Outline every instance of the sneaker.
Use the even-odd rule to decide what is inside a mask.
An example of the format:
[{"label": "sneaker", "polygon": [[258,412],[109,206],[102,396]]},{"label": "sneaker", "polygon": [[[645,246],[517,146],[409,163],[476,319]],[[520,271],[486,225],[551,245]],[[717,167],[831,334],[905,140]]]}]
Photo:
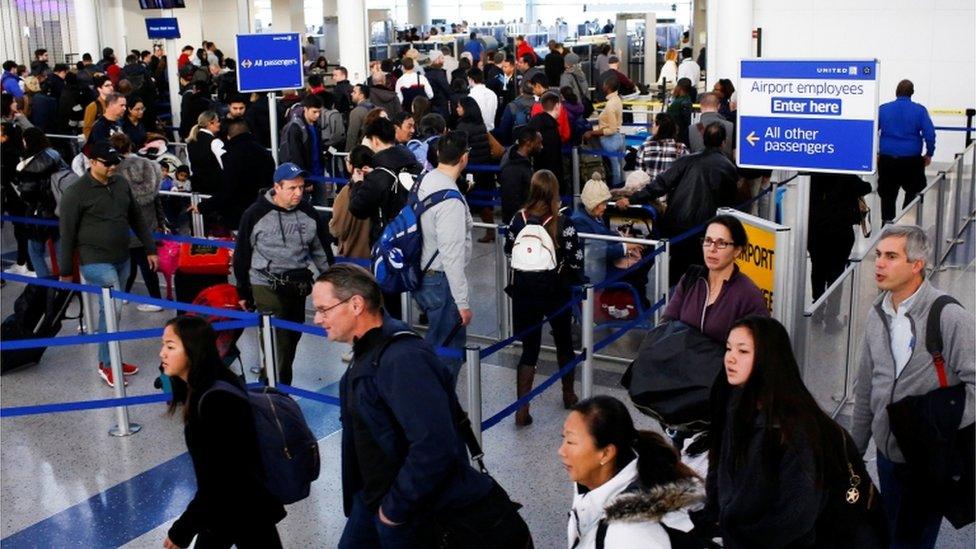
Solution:
[{"label": "sneaker", "polygon": [[163,310],[163,308],[159,306],[151,304],[147,304],[143,303],[145,304],[140,304],[136,307],[138,311],[143,312],[159,312]]},{"label": "sneaker", "polygon": [[[101,377],[108,385],[110,387],[114,388],[115,385],[114,382],[112,369],[100,366],[99,369],[99,373]],[[124,380],[124,385],[127,386],[128,384],[127,380]]]},{"label": "sneaker", "polygon": [[[139,368],[135,365],[123,362],[123,376],[129,376],[137,374],[139,372]],[[111,367],[106,367],[100,361],[99,368],[102,369],[106,369],[111,371]]]},{"label": "sneaker", "polygon": [[28,268],[25,264],[16,264],[3,271],[10,274],[31,277],[36,277],[36,273]]}]

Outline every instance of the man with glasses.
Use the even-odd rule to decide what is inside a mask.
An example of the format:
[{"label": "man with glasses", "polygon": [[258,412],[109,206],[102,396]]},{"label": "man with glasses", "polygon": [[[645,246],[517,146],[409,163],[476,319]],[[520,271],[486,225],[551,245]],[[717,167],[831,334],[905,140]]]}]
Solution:
[{"label": "man with glasses", "polygon": [[478,519],[469,523],[493,529],[494,536],[486,535],[484,547],[528,547],[528,530],[487,475],[473,469],[454,412],[459,409],[449,369],[439,361],[433,349],[403,323],[385,314],[381,290],[369,271],[351,264],[338,264],[317,278],[312,294],[316,324],[325,329],[329,340],[353,344],[353,361],[340,382],[342,430],[342,477],[344,512],[348,519],[338,545],[340,549],[366,547],[429,547],[437,543],[427,537],[437,530],[431,517],[451,512],[454,518],[477,511]]},{"label": "man with glasses", "polygon": [[[727,136],[725,127],[717,122],[704,127],[703,136],[704,149],[701,153],[685,156],[675,161],[668,170],[657,175],[645,188],[628,198],[617,200],[616,207],[626,207],[632,203],[637,204],[648,203],[661,196],[667,196],[667,208],[658,221],[662,237],[673,238],[703,224],[715,215],[717,208],[734,206],[736,192],[737,172],[735,166],[721,150]],[[670,246],[669,284],[674,287],[690,265],[699,265],[703,263],[702,247],[696,237],[692,236]]]},{"label": "man with glasses", "polygon": [[[110,286],[120,290],[130,271],[130,230],[135,233],[145,250],[149,265],[154,271],[159,263],[155,243],[134,198],[128,182],[115,174],[122,157],[105,141],[93,143],[86,153],[90,161],[90,168],[79,180],[65,190],[60,203],[60,223],[61,245],[59,261],[65,270],[62,281],[71,281],[70,269],[77,251],[80,262],[80,272],[85,283],[97,286]],[[99,374],[111,388],[114,384],[107,343],[99,343]],[[99,300],[99,332],[105,332],[105,313]],[[127,376],[138,372],[138,366],[123,363],[123,374]]]}]

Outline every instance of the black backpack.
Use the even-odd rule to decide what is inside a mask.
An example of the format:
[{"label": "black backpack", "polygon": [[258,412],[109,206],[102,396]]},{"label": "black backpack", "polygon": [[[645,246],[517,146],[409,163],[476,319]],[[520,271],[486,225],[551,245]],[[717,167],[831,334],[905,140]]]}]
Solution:
[{"label": "black backpack", "polygon": [[320,459],[317,439],[309,428],[299,406],[290,396],[271,387],[264,387],[248,390],[225,381],[219,380],[201,396],[198,405],[198,412],[206,395],[216,391],[228,392],[249,402],[254,418],[254,423],[264,474],[264,483],[269,492],[283,504],[292,504],[309,496],[311,483],[318,478],[320,471]]},{"label": "black backpack", "polygon": [[423,96],[426,97],[426,91],[420,80],[421,77],[419,73],[415,73],[416,83],[412,85],[401,88],[402,102],[402,106],[405,112],[411,112],[413,100],[417,97]]}]

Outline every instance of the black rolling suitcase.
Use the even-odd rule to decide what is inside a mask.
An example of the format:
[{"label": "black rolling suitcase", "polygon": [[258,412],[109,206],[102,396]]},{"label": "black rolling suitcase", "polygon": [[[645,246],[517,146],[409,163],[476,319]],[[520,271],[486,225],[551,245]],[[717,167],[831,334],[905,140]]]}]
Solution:
[{"label": "black rolling suitcase", "polygon": [[[6,342],[18,340],[55,337],[60,331],[65,318],[80,319],[81,313],[73,317],[66,316],[70,303],[79,294],[74,291],[51,288],[35,285],[27,285],[22,293],[16,300],[14,306],[14,313],[5,318],[0,326],[0,339]],[[29,365],[35,364],[41,359],[46,347],[29,349],[7,350],[0,352],[0,373],[5,373]],[[82,310],[79,299],[79,311]]]}]

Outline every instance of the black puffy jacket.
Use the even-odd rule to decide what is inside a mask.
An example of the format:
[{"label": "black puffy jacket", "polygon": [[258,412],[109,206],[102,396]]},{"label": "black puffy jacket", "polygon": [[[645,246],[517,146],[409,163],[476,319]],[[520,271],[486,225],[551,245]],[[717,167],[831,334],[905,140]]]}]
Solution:
[{"label": "black puffy jacket", "polygon": [[[19,195],[25,206],[25,216],[43,219],[56,219],[55,213],[56,203],[51,186],[51,176],[57,172],[68,168],[58,152],[51,148],[47,148],[32,157],[18,172],[16,187]],[[31,238],[40,239],[45,239],[57,233],[57,228],[32,225],[29,227]]]},{"label": "black puffy jacket", "polygon": [[386,224],[398,214],[405,204],[409,193],[388,171],[397,174],[404,170],[416,176],[421,173],[422,167],[411,152],[405,146],[396,145],[375,154],[373,160],[373,168],[361,184],[353,186],[349,204],[349,212],[358,219],[371,219],[370,232],[370,245],[376,242]]}]

